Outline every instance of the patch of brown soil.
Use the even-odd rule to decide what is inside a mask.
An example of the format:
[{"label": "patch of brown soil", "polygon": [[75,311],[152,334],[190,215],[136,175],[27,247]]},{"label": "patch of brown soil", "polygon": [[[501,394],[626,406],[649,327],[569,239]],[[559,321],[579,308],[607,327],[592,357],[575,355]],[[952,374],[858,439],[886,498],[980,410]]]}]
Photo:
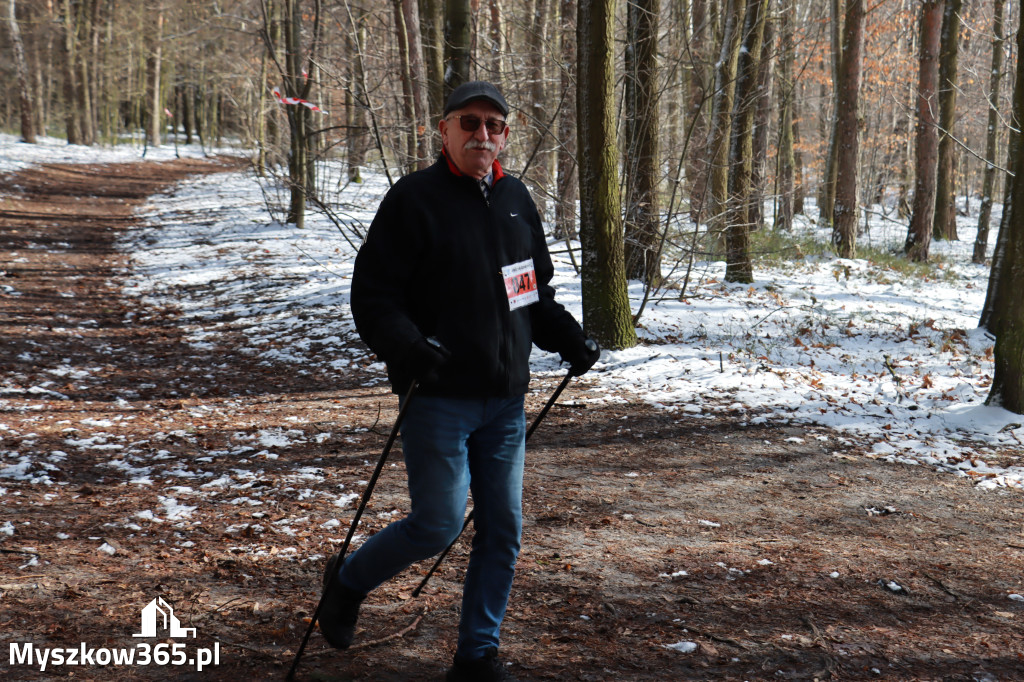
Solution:
[{"label": "patch of brown soil", "polygon": [[[186,161],[109,167],[51,166],[9,176],[0,210],[0,314],[4,339],[0,351],[0,625],[5,641],[47,647],[135,647],[142,607],[161,595],[198,637],[184,640],[190,651],[220,643],[220,663],[197,673],[194,665],[88,667],[5,665],[5,679],[283,679],[317,600],[323,560],[343,539],[356,502],[343,496],[361,492],[384,443],[397,402],[383,387],[366,388],[366,375],[319,372],[304,378],[288,367],[257,367],[229,335],[215,349],[199,350],[183,342],[173,310],[137,312],[137,302],[122,299],[117,281],[125,262],[112,243],[143,199],[186,174],[217,171],[222,165]],[[1008,595],[1024,593],[1024,515],[1020,491],[977,489],[971,482],[925,469],[881,463],[824,429],[782,424],[748,425],[741,417],[685,418],[636,402],[590,407],[587,380],[572,384],[529,445],[524,546],[504,633],[503,653],[520,679],[631,680],[722,679],[964,680],[1019,679],[1024,675],[1024,605]],[[356,649],[334,652],[314,633],[297,679],[439,680],[453,651],[467,541],[463,539],[420,599],[409,595],[427,564],[386,585],[367,600]],[[361,533],[381,528],[406,505],[400,455],[396,451],[372,498]],[[541,382],[527,400],[533,415],[554,386]],[[682,641],[697,645],[691,654],[665,647]]]}]

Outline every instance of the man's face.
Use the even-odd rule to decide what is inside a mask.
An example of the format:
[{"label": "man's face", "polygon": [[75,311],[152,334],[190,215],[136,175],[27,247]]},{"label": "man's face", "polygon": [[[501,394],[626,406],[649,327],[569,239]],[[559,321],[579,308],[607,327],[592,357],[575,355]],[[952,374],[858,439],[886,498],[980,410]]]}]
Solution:
[{"label": "man's face", "polygon": [[[488,119],[504,121],[505,118],[495,106],[486,100],[475,100],[458,110],[452,112],[438,123],[444,145],[450,158],[459,170],[466,175],[478,179],[484,178],[491,169],[494,161],[505,145],[509,131],[506,124],[504,131],[496,135],[488,132],[485,123]],[[474,118],[480,121],[475,130],[469,131],[463,130],[462,123]]]}]

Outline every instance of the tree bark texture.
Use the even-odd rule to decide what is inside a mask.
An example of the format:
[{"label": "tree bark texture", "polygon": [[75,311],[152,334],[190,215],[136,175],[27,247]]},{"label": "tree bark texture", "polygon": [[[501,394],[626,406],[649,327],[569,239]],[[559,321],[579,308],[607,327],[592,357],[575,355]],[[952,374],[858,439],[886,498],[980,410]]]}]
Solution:
[{"label": "tree bark texture", "polygon": [[757,103],[757,81],[764,29],[770,0],[747,0],[742,32],[742,47],[739,52],[735,95],[729,151],[728,199],[726,233],[726,281],[748,283],[753,281],[752,263],[749,244],[753,127]]},{"label": "tree bark texture", "polygon": [[[311,14],[312,24],[307,50],[302,49],[302,25],[303,11],[298,0],[285,0],[282,22],[282,32],[285,43],[285,59],[283,79],[285,94],[308,101],[314,83],[318,80],[318,65],[320,42],[321,1],[315,0]],[[316,180],[312,112],[305,106],[290,105],[285,107],[289,124],[290,138],[289,170],[290,200],[286,222],[295,224],[297,228],[304,228],[305,204],[308,196],[315,192]]]},{"label": "tree bark texture", "polygon": [[526,138],[530,156],[524,179],[532,188],[535,201],[542,216],[546,215],[551,193],[552,157],[554,141],[549,129],[552,110],[545,76],[546,48],[551,0],[533,0],[533,15],[526,39],[528,64],[526,73],[529,84],[526,106],[519,109],[525,114],[527,123]]},{"label": "tree bark texture", "polygon": [[403,8],[404,0],[392,0],[396,32],[395,36],[398,47],[400,67],[400,79],[402,86],[401,110],[402,114],[402,127],[405,132],[405,140],[406,146],[404,153],[407,161],[399,166],[410,172],[417,168],[417,150],[419,146],[419,128],[414,105],[413,82],[411,67],[410,44],[410,34],[407,29],[405,12]]},{"label": "tree bark texture", "polygon": [[[993,384],[986,404],[1002,407],[1018,414],[1024,413],[1024,296],[1019,295],[1024,283],[1024,196],[1024,156],[1019,150],[1020,138],[1019,132],[1015,139],[1012,169],[1014,176],[1009,182],[1008,201],[1003,211],[1009,211],[1009,219],[1003,223],[1008,232],[1004,256],[994,263],[991,279],[998,281],[993,307],[992,323],[987,328],[996,335]],[[1013,120],[1017,125],[1024,120],[1024,60],[1018,59],[1013,100]],[[1024,47],[1024,31],[1017,31],[1018,55]]]},{"label": "tree bark texture", "polygon": [[989,103],[986,137],[985,166],[981,196],[981,204],[976,239],[971,262],[982,264],[986,261],[996,172],[996,161],[998,153],[998,130],[1000,113],[998,107],[1001,86],[1003,63],[1003,47],[1005,42],[1003,17],[1005,0],[994,0],[993,31]]},{"label": "tree bark texture", "polygon": [[962,0],[945,0],[940,42],[938,94],[939,110],[939,136],[935,215],[933,219],[933,239],[957,240],[955,200],[955,161],[957,146],[954,136],[958,83],[957,77]]},{"label": "tree bark texture", "polygon": [[658,41],[660,0],[630,0],[627,11],[626,131],[627,137],[624,164],[626,170],[625,243],[626,274],[629,279],[640,279],[652,286],[657,286],[661,279],[660,216],[658,189],[660,172],[659,145],[660,128],[658,110]]},{"label": "tree bark texture", "polygon": [[431,142],[432,138],[429,113],[429,102],[418,0],[401,0],[402,11],[406,31],[409,65],[410,87],[413,109],[413,123],[417,142],[415,164],[416,169],[422,169],[431,164],[433,153]]},{"label": "tree bark texture", "polygon": [[935,204],[938,139],[937,103],[938,57],[944,1],[940,0],[926,0],[921,3],[920,26],[920,48],[918,90],[916,98],[916,144],[915,148],[916,172],[912,214],[904,250],[910,261],[923,262],[928,260]]},{"label": "tree bark texture", "polygon": [[833,245],[840,258],[855,258],[858,215],[858,142],[859,134],[858,103],[862,77],[865,13],[864,0],[847,0],[843,34],[843,56],[839,82],[836,86],[839,94],[836,132],[837,148],[837,175],[833,213]]},{"label": "tree bark texture", "polygon": [[[1021,230],[1020,224],[1021,214],[1013,210],[1013,204],[1017,199],[1016,186],[1013,178],[1008,178],[1005,184],[1002,215],[992,256],[992,263],[988,289],[980,318],[979,325],[998,337],[999,331],[1003,323],[1002,317],[1006,314],[1006,305],[1001,301],[1004,297],[1014,295],[1012,281],[998,275],[1004,271],[1004,262],[1008,257],[1012,241]],[[1024,126],[1024,103],[1019,109],[1017,105],[1024,95],[1021,93],[1022,61],[1017,59],[1017,79],[1013,95],[1014,106],[1011,111],[1009,125],[1010,133],[1008,143],[1006,168],[1013,172],[1021,161],[1021,150],[1024,145],[1024,135],[1021,131]],[[1010,292],[1005,292],[1002,288],[1005,283],[1012,287]],[[1018,31],[1018,45],[1020,42],[1022,32]]]},{"label": "tree bark texture", "polygon": [[818,195],[819,214],[822,220],[831,221],[833,214],[833,207],[835,199],[835,185],[837,173],[837,126],[840,72],[843,57],[841,0],[829,0],[831,51],[830,67],[832,88],[831,103],[831,115],[828,122],[827,135],[828,142],[825,165]]},{"label": "tree bark texture", "polygon": [[728,187],[729,165],[729,135],[734,95],[736,67],[739,51],[744,5],[744,0],[725,0],[723,21],[724,25],[721,47],[716,64],[708,143],[706,149],[706,156],[710,161],[710,188],[707,217],[713,237],[717,238],[724,232]]},{"label": "tree bark texture", "polygon": [[[419,4],[424,58],[424,71],[427,84],[428,109],[429,113],[427,119],[431,131],[435,130],[437,121],[442,113],[444,105],[444,69],[445,59],[444,36],[444,18],[445,0],[420,0]],[[436,139],[434,148],[439,148],[440,142]]]},{"label": "tree bark texture", "polygon": [[8,9],[9,28],[15,60],[15,64],[18,82],[18,89],[20,113],[21,137],[24,142],[32,144],[36,143],[34,128],[32,99],[30,89],[28,68],[24,48],[16,15],[16,0],[9,0]]},{"label": "tree bark texture", "polygon": [[445,99],[455,87],[470,80],[471,34],[471,13],[470,0],[446,0],[445,25],[445,48],[444,95]]},{"label": "tree bark texture", "polygon": [[347,174],[350,182],[362,183],[362,170],[366,163],[369,132],[366,119],[367,97],[364,86],[365,75],[363,71],[363,52],[366,41],[366,11],[361,3],[354,3],[350,11],[352,27],[346,34],[348,37],[346,42],[348,56],[346,78],[348,85],[346,89],[346,138]]},{"label": "tree bark texture", "polygon": [[774,42],[774,25],[771,18],[766,18],[762,48],[762,56],[759,60],[757,83],[756,108],[754,122],[751,158],[752,162],[751,175],[751,193],[749,223],[752,231],[761,230],[764,225],[763,211],[767,161],[769,152],[768,139],[772,101],[771,85],[774,71],[774,60],[771,56]]},{"label": "tree bark texture", "polygon": [[71,0],[63,0],[63,61],[62,65],[64,81],[65,119],[67,140],[69,144],[83,144],[80,114],[76,106],[78,86],[78,73],[75,67],[78,58],[76,18]]},{"label": "tree bark texture", "polygon": [[709,50],[713,44],[709,38],[712,32],[708,15],[707,0],[691,0],[690,10],[693,27],[689,47],[685,59],[690,70],[688,82],[686,122],[692,125],[687,151],[686,176],[690,199],[690,217],[696,224],[706,219],[704,207],[708,185],[709,168],[704,141],[708,138],[708,110],[712,94],[710,89]]},{"label": "tree bark texture", "polygon": [[149,114],[147,130],[147,141],[150,146],[159,147],[162,142],[161,130],[163,119],[163,111],[161,83],[163,30],[165,16],[162,3],[156,10],[155,25],[151,39],[149,54],[148,84],[149,88]]},{"label": "tree bark texture", "polygon": [[496,83],[501,83],[504,70],[502,66],[503,52],[502,18],[499,0],[488,0],[489,19],[487,35],[488,39],[488,53],[489,72],[487,77]]},{"label": "tree bark texture", "polygon": [[614,100],[614,34],[615,0],[579,0],[577,11],[577,102],[580,196],[581,200],[582,286],[583,323],[586,333],[607,349],[620,349],[635,346],[636,336],[629,305],[623,253],[623,232],[619,198],[617,159],[618,154]]},{"label": "tree bark texture", "polygon": [[560,76],[560,84],[566,98],[558,121],[557,190],[555,213],[555,231],[558,236],[568,239],[577,237],[576,223],[577,219],[576,203],[579,195],[576,158],[577,154],[576,121],[576,31],[575,27],[576,9],[576,0],[560,0],[560,50],[562,66]]},{"label": "tree bark texture", "polygon": [[793,113],[795,89],[794,78],[794,48],[792,19],[790,12],[782,11],[779,16],[780,46],[780,71],[778,79],[779,123],[779,133],[777,165],[778,171],[778,209],[774,229],[790,232],[793,226],[794,176],[794,156]]},{"label": "tree bark texture", "polygon": [[805,214],[805,201],[807,190],[807,185],[805,181],[804,164],[804,156],[799,147],[802,141],[800,122],[800,114],[799,99],[794,96],[792,101],[793,115],[793,122],[792,127],[794,152],[793,156],[794,168],[793,215],[801,215]]}]

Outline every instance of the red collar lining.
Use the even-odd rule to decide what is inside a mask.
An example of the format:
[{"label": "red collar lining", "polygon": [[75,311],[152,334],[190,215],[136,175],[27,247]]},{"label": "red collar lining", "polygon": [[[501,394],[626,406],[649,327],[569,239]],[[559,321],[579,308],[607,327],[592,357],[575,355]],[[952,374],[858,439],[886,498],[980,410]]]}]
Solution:
[{"label": "red collar lining", "polygon": [[[442,155],[447,163],[449,170],[455,175],[461,177],[466,175],[458,169],[458,168],[449,156],[446,147],[442,147]],[[496,158],[492,165],[493,182],[495,183],[506,175],[505,174],[499,161]]]}]

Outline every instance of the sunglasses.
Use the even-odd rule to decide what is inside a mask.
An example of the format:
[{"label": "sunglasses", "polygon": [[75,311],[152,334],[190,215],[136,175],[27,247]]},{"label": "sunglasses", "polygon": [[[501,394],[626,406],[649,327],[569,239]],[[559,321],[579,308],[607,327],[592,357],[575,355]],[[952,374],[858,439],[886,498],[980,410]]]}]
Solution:
[{"label": "sunglasses", "polygon": [[482,121],[489,135],[500,135],[505,131],[507,124],[506,120],[488,118],[484,119],[474,115],[453,115],[448,118],[454,118],[459,119],[460,126],[463,131],[470,132],[476,132],[479,128]]}]

